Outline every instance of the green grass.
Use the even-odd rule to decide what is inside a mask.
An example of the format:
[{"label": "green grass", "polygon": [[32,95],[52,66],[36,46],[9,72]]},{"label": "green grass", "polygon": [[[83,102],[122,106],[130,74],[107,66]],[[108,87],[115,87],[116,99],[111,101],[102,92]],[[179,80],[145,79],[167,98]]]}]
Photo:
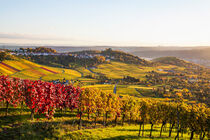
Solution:
[{"label": "green grass", "polygon": [[[82,130],[72,132],[68,132],[63,136],[61,136],[61,138],[68,139],[102,139],[107,140],[120,139],[118,140],[125,139],[143,139],[148,140],[155,139],[160,140],[165,139],[169,139],[173,140],[176,135],[176,132],[174,131],[173,130],[171,138],[168,137],[168,130],[162,132],[162,137],[160,137],[160,125],[155,125],[152,133],[152,137],[151,138],[149,137],[150,131],[150,124],[146,125],[145,126],[144,136],[138,137],[139,130],[139,126],[137,125],[130,125],[111,127],[94,129]],[[184,133],[182,138],[180,135],[180,139],[188,139],[191,137],[186,133]],[[195,136],[195,139],[198,139],[198,136]]]},{"label": "green grass", "polygon": [[[0,139],[29,139],[33,140],[44,139],[91,139],[89,140],[96,139],[102,139],[106,140],[119,139],[144,139],[146,140],[155,139],[159,140],[164,139],[169,139],[173,140],[176,135],[176,130],[174,129],[172,133],[172,137],[170,138],[168,137],[169,123],[166,127],[162,133],[162,137],[160,137],[160,125],[156,124],[154,125],[151,138],[149,137],[151,125],[146,123],[144,130],[144,135],[139,137],[138,138],[139,129],[139,125],[132,124],[130,125],[126,124],[122,127],[119,123],[116,127],[112,124],[106,127],[99,123],[95,126],[94,124],[90,124],[87,120],[87,116],[83,116],[83,125],[81,130],[78,130],[78,125],[77,123],[78,119],[76,116],[76,111],[71,112],[67,110],[63,112],[57,111],[54,116],[53,120],[47,120],[44,115],[40,115],[36,114],[33,121],[30,120],[30,110],[24,107],[21,115],[20,112],[20,108],[16,108],[10,107],[8,113],[9,113],[7,117],[4,116],[4,108],[0,108]],[[185,140],[190,138],[189,131],[183,134],[183,138],[181,134],[179,138]],[[199,136],[195,134],[194,139],[199,139]],[[1,107],[5,106],[2,103]],[[119,119],[118,123],[122,122]]]}]

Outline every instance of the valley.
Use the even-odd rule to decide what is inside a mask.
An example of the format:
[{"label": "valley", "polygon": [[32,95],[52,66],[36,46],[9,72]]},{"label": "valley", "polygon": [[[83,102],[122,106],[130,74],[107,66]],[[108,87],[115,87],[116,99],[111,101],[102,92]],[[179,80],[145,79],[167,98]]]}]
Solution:
[{"label": "valley", "polygon": [[[34,50],[41,50],[47,52],[35,52],[14,54],[17,52],[5,51],[0,52],[0,69],[1,81],[0,85],[3,89],[0,93],[1,104],[0,115],[1,120],[0,125],[0,137],[7,137],[16,138],[10,134],[19,133],[19,129],[23,130],[21,138],[33,138],[38,139],[42,138],[81,139],[143,139],[149,139],[153,138],[160,139],[164,138],[169,139],[174,139],[178,134],[175,127],[177,117],[180,117],[180,139],[188,139],[194,136],[187,133],[194,129],[196,133],[195,137],[208,138],[207,132],[208,124],[203,128],[199,126],[208,121],[209,112],[210,70],[203,66],[173,57],[162,57],[149,61],[125,52],[113,50],[109,48],[101,51],[93,51],[69,52],[60,54],[53,50],[49,50],[44,48],[38,48]],[[191,126],[194,122],[201,120],[205,121],[201,123],[196,123],[197,128]],[[198,118],[190,116],[191,113],[199,116]],[[10,135],[4,134],[7,129]],[[37,126],[43,128],[36,131]],[[7,86],[4,83],[12,83]],[[49,134],[41,134],[49,131]],[[183,116],[187,116],[191,119],[186,118]],[[177,112],[181,114],[176,116]],[[30,129],[26,132],[26,128]]]}]

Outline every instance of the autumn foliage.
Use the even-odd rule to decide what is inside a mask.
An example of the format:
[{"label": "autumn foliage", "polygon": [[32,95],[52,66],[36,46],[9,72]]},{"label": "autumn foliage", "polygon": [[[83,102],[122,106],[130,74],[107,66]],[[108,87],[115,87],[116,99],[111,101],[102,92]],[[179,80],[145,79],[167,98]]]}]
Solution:
[{"label": "autumn foliage", "polygon": [[7,114],[9,105],[16,107],[19,105],[24,103],[31,111],[31,118],[32,120],[35,113],[44,114],[48,119],[52,118],[56,110],[63,109],[75,110],[79,119],[79,130],[82,126],[82,119],[86,116],[89,121],[94,121],[95,125],[97,121],[102,118],[103,125],[106,126],[110,123],[121,124],[123,126],[124,122],[140,124],[139,136],[144,136],[144,124],[151,124],[150,136],[152,136],[152,131],[155,124],[161,124],[160,138],[165,124],[169,124],[169,136],[170,138],[172,129],[177,128],[177,137],[179,137],[179,133],[185,132],[186,130],[191,131],[191,138],[193,138],[194,133],[199,134],[201,139],[203,139],[209,130],[210,109],[204,104],[187,104],[182,101],[181,96],[178,96],[174,101],[170,100],[160,101],[160,100],[141,98],[136,98],[129,96],[120,97],[119,95],[93,88],[88,88],[82,89],[78,87],[77,88],[70,85],[54,84],[49,82],[25,80],[23,80],[16,78],[10,78],[6,76],[0,76],[0,102],[4,102],[6,106],[6,116]]},{"label": "autumn foliage", "polygon": [[23,102],[26,104],[29,109],[31,109],[32,118],[33,120],[33,114],[37,112],[40,114],[45,114],[47,118],[51,118],[55,112],[56,108],[61,108],[59,109],[66,108],[73,109],[78,107],[78,101],[80,94],[81,90],[80,88],[76,88],[72,86],[67,86],[59,84],[55,84],[48,82],[39,81],[23,80],[16,78],[10,78],[5,76],[1,76],[0,79],[0,101],[2,101],[6,103],[8,109],[8,105],[11,105],[15,107]]}]

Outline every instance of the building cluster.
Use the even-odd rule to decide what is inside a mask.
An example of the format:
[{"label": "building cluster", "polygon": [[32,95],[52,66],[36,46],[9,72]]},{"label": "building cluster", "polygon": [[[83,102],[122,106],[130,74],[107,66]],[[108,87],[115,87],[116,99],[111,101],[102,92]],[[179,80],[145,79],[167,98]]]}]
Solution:
[{"label": "building cluster", "polygon": [[101,54],[93,54],[85,53],[81,54],[71,53],[51,53],[53,52],[48,53],[44,52],[46,53],[36,52],[25,52],[21,50],[16,50],[12,52],[9,53],[13,55],[17,55],[32,56],[46,56],[50,55],[57,56],[63,55],[61,56],[69,56],[67,55],[72,56],[76,58],[78,58],[89,59],[94,58],[98,56],[103,56],[107,59],[105,60],[108,61],[115,58],[116,57],[107,55],[105,56]]},{"label": "building cluster", "polygon": [[30,52],[10,52],[10,54],[15,55],[19,55],[32,56],[41,56],[41,55],[45,56],[52,55],[56,56],[63,55],[69,55],[65,53],[42,53],[38,52],[40,53]]},{"label": "building cluster", "polygon": [[107,61],[115,58],[114,56],[105,55],[99,54],[91,54],[87,53],[79,54],[74,54],[70,53],[70,55],[75,57],[76,58],[83,58],[88,59],[93,58],[98,56],[102,56],[106,58]]}]

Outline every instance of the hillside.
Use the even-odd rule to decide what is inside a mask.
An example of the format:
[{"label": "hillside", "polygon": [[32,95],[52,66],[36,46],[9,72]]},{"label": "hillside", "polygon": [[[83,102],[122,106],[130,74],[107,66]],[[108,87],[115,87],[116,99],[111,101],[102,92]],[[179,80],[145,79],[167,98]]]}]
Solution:
[{"label": "hillside", "polygon": [[189,68],[196,67],[201,67],[198,65],[193,63],[183,60],[180,59],[175,57],[159,57],[161,58],[157,58],[152,60],[153,62],[157,62],[162,64],[175,65],[176,66]]},{"label": "hillside", "polygon": [[131,55],[133,54],[128,53],[118,50],[113,50],[110,48],[100,51],[96,50],[86,50],[77,52],[73,52],[72,54],[83,55],[87,55],[85,56],[92,55],[98,55],[103,56],[107,59],[109,59],[115,61],[131,64],[136,64],[144,66],[153,66],[154,64],[152,62],[142,59],[137,56]]},{"label": "hillside", "polygon": [[55,50],[51,48],[41,47],[37,47],[35,48],[20,48],[19,51],[25,53],[56,53],[56,50]]},{"label": "hillside", "polygon": [[203,65],[207,67],[209,67],[210,65],[210,47],[205,48],[199,47],[191,48],[187,48],[187,47],[183,49],[183,50],[178,47],[177,46],[177,50],[173,50],[173,48],[169,48],[167,49],[163,47],[161,48],[156,47],[158,48],[148,48],[144,50],[132,50],[131,53],[140,57],[143,57],[152,59],[160,57],[164,57],[171,56],[186,60],[194,63]]},{"label": "hillside", "polygon": [[71,69],[67,69],[51,67],[44,65],[37,64],[27,60],[19,58],[13,56],[13,59],[11,60],[4,60],[0,62],[0,74],[3,75],[7,75],[11,77],[16,77],[24,79],[28,79],[35,80],[41,79],[46,81],[60,79],[64,79],[62,78],[69,79],[77,79],[82,76],[81,75],[79,72]]},{"label": "hillside", "polygon": [[[190,100],[198,100],[202,102],[208,103],[209,98],[207,96],[204,98],[199,98],[207,94],[208,88],[209,72],[205,69],[194,69],[194,65],[188,62],[172,57],[160,58],[155,60],[158,65],[156,66],[144,66],[140,64],[131,64],[124,62],[120,62],[112,59],[103,63],[97,63],[97,65],[90,67],[86,65],[85,66],[79,65],[76,67],[67,68],[57,67],[53,67],[48,64],[45,65],[36,63],[22,58],[18,56],[14,56],[10,55],[12,59],[4,59],[0,64],[0,75],[7,75],[11,77],[16,77],[24,79],[50,81],[59,79],[61,82],[64,78],[70,81],[77,86],[78,84],[85,87],[95,85],[92,87],[96,87],[103,90],[113,91],[115,85],[117,84],[117,93],[121,95],[126,95],[126,94],[137,97],[166,97],[168,96],[173,97],[180,88],[184,88],[191,89],[193,94],[193,98],[190,97]],[[194,89],[195,86],[191,86],[193,81],[196,86],[196,82],[203,85],[204,94]],[[50,60],[54,56],[50,55],[46,55],[45,61]],[[190,85],[184,84],[187,80]],[[85,59],[84,64],[88,61]],[[166,90],[165,85],[168,85]],[[105,56],[98,56],[103,58]],[[171,95],[171,93],[174,89],[174,91]],[[189,98],[187,95],[185,98]],[[72,62],[71,64],[76,64]],[[58,56],[62,57],[63,55]],[[176,83],[176,86],[173,85]]]},{"label": "hillside", "polygon": [[[35,81],[14,79],[2,76],[0,87],[3,89],[14,89],[15,93],[8,90],[2,90],[1,95],[5,101],[16,101],[15,103],[11,102],[7,106],[6,102],[2,102],[2,106],[0,106],[0,138],[4,139],[9,136],[12,139],[48,139],[125,139],[149,139],[153,138],[162,139],[174,139],[176,136],[176,131],[172,131],[175,123],[177,114],[180,113],[180,126],[188,126],[182,133],[184,139],[188,139],[193,136],[190,132],[191,128],[190,126],[196,122],[197,129],[195,135],[196,139],[200,134],[201,127],[204,133],[209,125],[205,125],[208,120],[209,112],[209,77],[207,71],[191,68],[195,66],[188,62],[172,57],[160,58],[155,60],[156,66],[149,66],[140,63],[128,63],[135,60],[128,55],[129,61],[125,60],[111,59],[103,63],[99,63],[100,59],[97,60],[97,64],[91,67],[79,65],[71,69],[54,67],[35,63],[18,56],[9,55],[4,53],[0,66],[0,74],[27,79],[37,80],[40,79],[43,81]],[[75,81],[75,84],[64,85],[45,82],[58,79],[63,80],[63,79]],[[198,119],[204,120],[204,123],[199,123],[195,117],[191,118],[192,122],[188,120],[192,115],[188,111],[192,112],[197,116],[202,116]],[[107,55],[116,58],[120,58],[119,52],[113,55]],[[183,106],[178,107],[177,98],[181,101]],[[53,55],[49,56],[47,54],[45,62],[51,59]],[[34,113],[33,106],[38,109],[38,113]],[[89,51],[89,54],[94,53],[102,54],[102,52],[97,52]],[[11,106],[17,102],[17,109]],[[87,52],[83,54],[78,54],[78,56],[86,56]],[[95,58],[100,58],[107,57],[100,55]],[[209,137],[202,133],[202,138]],[[19,136],[20,130],[23,130],[21,136]],[[207,106],[203,105],[196,103],[205,103]],[[146,117],[143,114],[147,115],[146,120],[141,119]],[[7,85],[2,83],[12,82]],[[5,96],[4,92],[11,96]],[[28,101],[34,102],[30,105]],[[30,92],[34,94],[24,94]],[[20,99],[24,99],[22,104]],[[181,113],[176,111],[182,110]],[[10,100],[14,98],[18,100]],[[201,112],[195,110],[203,110]],[[63,58],[63,55],[58,56]]]},{"label": "hillside", "polygon": [[9,53],[2,51],[0,51],[0,61],[7,60],[12,60],[16,58],[14,56],[9,54]]},{"label": "hillside", "polygon": [[125,63],[116,61],[111,61],[110,63],[106,64],[101,64],[96,67],[95,67],[90,70],[97,74],[98,73],[100,73],[107,76],[108,78],[115,79],[121,79],[126,76],[130,76],[142,79],[144,79],[146,74],[151,71],[158,71],[159,68],[166,69],[171,69],[169,68],[171,67],[167,66],[149,67],[143,66],[142,65],[130,64]]}]

